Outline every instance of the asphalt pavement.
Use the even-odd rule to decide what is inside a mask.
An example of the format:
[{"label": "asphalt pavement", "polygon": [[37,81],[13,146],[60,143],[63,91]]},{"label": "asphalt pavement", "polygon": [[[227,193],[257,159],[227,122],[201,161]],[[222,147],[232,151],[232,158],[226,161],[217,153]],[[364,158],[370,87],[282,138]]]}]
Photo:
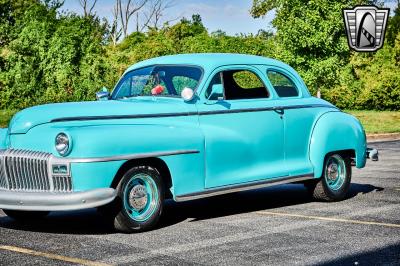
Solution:
[{"label": "asphalt pavement", "polygon": [[7,217],[0,210],[0,265],[69,265],[73,264],[94,265],[111,265],[115,264],[128,265],[271,265],[295,264],[306,265],[370,265],[375,264],[400,265],[400,141],[369,144],[379,149],[380,159],[377,163],[368,161],[365,169],[353,169],[353,177],[349,195],[346,200],[334,203],[312,202],[303,186],[298,184],[280,186],[182,203],[168,202],[159,228],[153,231],[137,234],[122,234],[113,232],[94,209],[75,212],[56,212],[41,221],[22,224]]}]

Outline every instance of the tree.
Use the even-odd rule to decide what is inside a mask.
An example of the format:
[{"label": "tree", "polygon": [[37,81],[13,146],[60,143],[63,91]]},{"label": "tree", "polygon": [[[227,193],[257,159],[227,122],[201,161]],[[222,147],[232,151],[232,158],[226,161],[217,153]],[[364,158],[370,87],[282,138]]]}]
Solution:
[{"label": "tree", "polygon": [[18,32],[19,25],[20,19],[24,12],[29,9],[32,5],[39,4],[39,0],[0,0],[0,47],[3,47],[11,41],[15,36]]},{"label": "tree", "polygon": [[398,0],[396,9],[394,11],[394,16],[390,18],[389,19],[389,20],[386,39],[388,44],[393,45],[395,41],[397,35],[399,34],[400,30],[400,0]]},{"label": "tree", "polygon": [[93,2],[90,6],[89,1],[90,0],[79,0],[79,2],[83,9],[84,13],[84,17],[91,16],[93,13],[95,6],[97,2],[97,0],[93,0]]},{"label": "tree", "polygon": [[0,58],[5,67],[0,70],[0,109],[7,108],[19,109],[33,105],[51,102],[86,100],[94,99],[94,94],[100,87],[106,83],[107,75],[111,73],[106,62],[104,40],[107,27],[96,18],[91,16],[84,18],[73,14],[61,15],[57,12],[56,6],[41,2],[30,6],[17,20],[21,20],[19,31],[6,47],[8,53],[1,53]]},{"label": "tree", "polygon": [[[174,5],[174,1],[170,0],[151,0],[149,3],[147,10],[143,15],[144,15],[144,19],[143,24],[139,30],[139,19],[137,19],[137,31],[143,31],[145,29],[149,27],[151,27],[157,29],[159,28],[161,20],[164,15],[165,11],[170,8]],[[171,20],[164,22],[167,23],[167,24],[179,18],[179,15],[178,17]]]},{"label": "tree", "polygon": [[287,1],[280,0],[276,1],[268,0],[253,0],[253,4],[251,12],[254,17],[259,17],[264,15],[271,10],[276,10],[276,15],[271,24],[276,28],[276,40],[279,45],[278,51],[276,57],[288,63],[300,71],[306,83],[312,91],[314,93],[321,88],[329,88],[338,85],[339,78],[341,70],[349,61],[350,51],[348,47],[343,24],[342,9],[353,5],[356,1],[346,0],[332,1],[328,0],[312,1],[287,0]]},{"label": "tree", "polygon": [[124,4],[123,5],[122,0],[116,0],[116,4],[118,5],[119,17],[122,30],[124,38],[128,36],[128,29],[129,23],[133,15],[134,15],[142,9],[148,1],[149,0],[129,0]]},{"label": "tree", "polygon": [[114,46],[116,46],[117,43],[122,35],[122,30],[119,25],[119,19],[120,9],[119,11],[120,6],[118,2],[119,1],[117,1],[114,6],[112,12],[113,18],[111,24],[110,34],[111,40]]},{"label": "tree", "polygon": [[[150,28],[158,29],[160,27],[161,21],[163,17],[166,10],[174,5],[173,0],[144,0],[136,3],[129,1],[123,5],[121,0],[116,0],[115,4],[112,11],[112,19],[110,33],[111,40],[114,46],[115,46],[122,36],[123,35],[124,40],[128,35],[129,22],[134,15],[136,16],[136,32],[142,32]],[[171,22],[177,19],[174,19],[164,22],[167,23]]]}]

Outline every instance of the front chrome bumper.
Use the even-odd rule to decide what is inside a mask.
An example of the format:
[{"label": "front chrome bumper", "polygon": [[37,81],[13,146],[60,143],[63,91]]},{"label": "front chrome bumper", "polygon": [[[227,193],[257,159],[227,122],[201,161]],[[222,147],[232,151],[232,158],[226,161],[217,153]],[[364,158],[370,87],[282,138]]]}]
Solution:
[{"label": "front chrome bumper", "polygon": [[84,209],[96,207],[104,205],[114,200],[116,196],[116,190],[111,188],[101,188],[103,189],[98,189],[81,192],[66,193],[46,192],[24,192],[5,190],[0,190],[0,209],[35,211],[62,211]]}]

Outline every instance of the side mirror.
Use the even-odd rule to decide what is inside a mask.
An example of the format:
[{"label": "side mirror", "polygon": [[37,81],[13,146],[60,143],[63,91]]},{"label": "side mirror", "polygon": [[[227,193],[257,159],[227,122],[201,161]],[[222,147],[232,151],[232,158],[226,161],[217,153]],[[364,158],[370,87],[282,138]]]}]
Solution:
[{"label": "side mirror", "polygon": [[181,96],[184,100],[186,102],[191,101],[194,97],[194,93],[193,89],[189,88],[190,87],[185,87],[181,92]]},{"label": "side mirror", "polygon": [[96,99],[100,101],[107,100],[110,98],[110,95],[107,88],[105,87],[103,87],[100,91],[96,93]]},{"label": "side mirror", "polygon": [[223,100],[223,85],[221,84],[213,84],[211,92],[208,98],[208,100],[215,101],[215,100],[218,101]]}]

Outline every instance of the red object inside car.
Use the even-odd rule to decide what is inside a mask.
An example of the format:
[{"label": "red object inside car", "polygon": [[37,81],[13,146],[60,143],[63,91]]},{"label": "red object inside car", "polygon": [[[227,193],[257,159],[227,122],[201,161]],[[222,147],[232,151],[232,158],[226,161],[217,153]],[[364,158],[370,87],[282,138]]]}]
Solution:
[{"label": "red object inside car", "polygon": [[151,90],[152,95],[157,95],[161,94],[164,90],[164,87],[160,85],[158,85]]}]

